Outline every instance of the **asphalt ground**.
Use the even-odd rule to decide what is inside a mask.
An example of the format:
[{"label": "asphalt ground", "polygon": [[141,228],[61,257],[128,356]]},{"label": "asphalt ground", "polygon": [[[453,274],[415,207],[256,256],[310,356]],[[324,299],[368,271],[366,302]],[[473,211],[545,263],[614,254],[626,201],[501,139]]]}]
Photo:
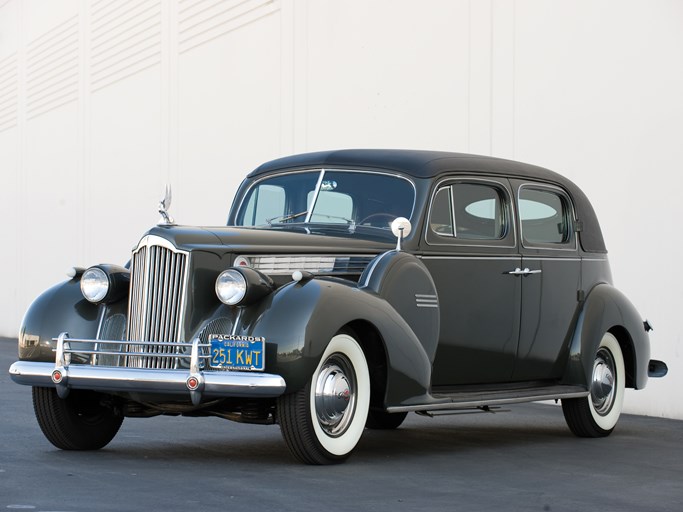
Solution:
[{"label": "asphalt ground", "polygon": [[299,465],[289,455],[277,426],[243,425],[216,418],[159,417],[148,419],[126,419],[117,437],[105,449],[95,452],[69,452],[57,450],[43,437],[33,415],[30,388],[13,384],[6,370],[16,358],[16,340],[0,339],[0,510],[73,511],[199,510],[256,511],[487,511],[683,511],[683,421],[623,415],[614,433],[606,439],[578,439],[568,431],[560,407],[542,404],[527,404],[510,407],[510,412],[424,418],[411,413],[400,430],[386,432],[366,431],[353,456],[343,464],[323,467]]}]

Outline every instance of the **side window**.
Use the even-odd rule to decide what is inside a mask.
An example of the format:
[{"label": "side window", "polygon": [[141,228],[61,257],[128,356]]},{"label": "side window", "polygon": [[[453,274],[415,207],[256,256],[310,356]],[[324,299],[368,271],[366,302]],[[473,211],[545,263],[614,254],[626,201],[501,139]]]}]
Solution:
[{"label": "side window", "polygon": [[451,196],[451,186],[440,188],[435,195],[430,216],[430,227],[433,232],[439,235],[446,236],[454,236],[453,225],[452,203]]},{"label": "side window", "polygon": [[568,200],[563,194],[550,190],[525,186],[520,189],[519,196],[519,212],[523,242],[533,244],[565,244],[570,242],[572,230],[570,210]]},{"label": "side window", "polygon": [[[504,193],[498,186],[489,184],[461,182],[441,187],[435,194],[430,215],[430,230],[436,235],[445,239],[449,237],[456,240],[501,240],[507,235],[507,219]],[[439,239],[432,236],[433,241],[438,243]]]},{"label": "side window", "polygon": [[481,184],[457,183],[452,186],[456,225],[456,237],[464,239],[485,240],[494,240],[503,238],[505,234],[505,222],[500,192],[497,187]]}]

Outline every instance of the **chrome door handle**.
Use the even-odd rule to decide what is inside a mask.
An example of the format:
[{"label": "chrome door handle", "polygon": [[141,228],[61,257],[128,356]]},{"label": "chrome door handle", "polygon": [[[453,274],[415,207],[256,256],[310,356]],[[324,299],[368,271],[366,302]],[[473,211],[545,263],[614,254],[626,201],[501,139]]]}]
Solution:
[{"label": "chrome door handle", "polygon": [[522,276],[527,276],[533,274],[539,274],[543,271],[539,269],[533,270],[531,270],[527,267],[522,270],[522,269],[518,267],[514,270],[508,272],[509,275]]}]

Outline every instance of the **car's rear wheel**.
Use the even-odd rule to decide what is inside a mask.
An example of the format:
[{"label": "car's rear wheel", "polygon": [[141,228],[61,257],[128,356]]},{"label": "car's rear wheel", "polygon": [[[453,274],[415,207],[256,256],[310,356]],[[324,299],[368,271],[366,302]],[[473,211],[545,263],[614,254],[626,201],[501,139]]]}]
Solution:
[{"label": "car's rear wheel", "polygon": [[399,413],[389,413],[385,411],[377,410],[370,410],[366,424],[367,428],[378,430],[388,430],[397,429],[403,422],[407,416],[407,412]]},{"label": "car's rear wheel", "polygon": [[338,334],[332,338],[310,380],[304,388],[296,392],[280,397],[278,401],[278,419],[285,442],[294,457],[307,464],[328,464],[342,461],[350,455],[360,439],[367,420],[370,396],[370,379],[365,355],[359,343],[349,334]]},{"label": "car's rear wheel", "polygon": [[114,437],[122,424],[124,417],[101,403],[103,395],[90,391],[72,390],[65,399],[60,398],[54,388],[34,387],[32,391],[35,414],[41,429],[46,438],[56,447],[65,450],[95,450],[106,446]]},{"label": "car's rear wheel", "polygon": [[615,427],[621,413],[625,387],[625,380],[624,360],[620,346],[616,338],[610,333],[606,333],[602,339],[594,359],[589,396],[584,398],[564,399],[562,403],[563,412],[567,423],[572,432],[579,437],[603,437],[609,435]]}]

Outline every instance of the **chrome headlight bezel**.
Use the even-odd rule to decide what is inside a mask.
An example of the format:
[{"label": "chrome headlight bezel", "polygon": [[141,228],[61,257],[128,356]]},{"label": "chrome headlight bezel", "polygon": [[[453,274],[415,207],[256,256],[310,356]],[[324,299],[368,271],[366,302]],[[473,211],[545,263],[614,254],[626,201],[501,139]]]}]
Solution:
[{"label": "chrome headlight bezel", "polygon": [[80,280],[80,286],[82,294],[89,302],[97,304],[101,302],[105,299],[109,292],[111,285],[108,275],[103,269],[97,266],[86,269],[83,273]]},{"label": "chrome headlight bezel", "polygon": [[105,264],[101,264],[87,268],[80,276],[80,289],[85,299],[94,304],[108,303],[112,303],[117,301],[124,297],[128,292],[130,280],[130,271],[126,268],[115,265]]},{"label": "chrome headlight bezel", "polygon": [[242,267],[232,267],[222,272],[216,280],[215,291],[220,301],[224,304],[231,306],[246,306],[254,303],[268,295],[275,289],[275,285],[270,277],[250,267],[240,266]]},{"label": "chrome headlight bezel", "polygon": [[245,298],[247,291],[247,281],[241,272],[234,268],[231,268],[220,273],[215,284],[215,291],[217,296],[221,302],[227,305],[237,305]]}]

